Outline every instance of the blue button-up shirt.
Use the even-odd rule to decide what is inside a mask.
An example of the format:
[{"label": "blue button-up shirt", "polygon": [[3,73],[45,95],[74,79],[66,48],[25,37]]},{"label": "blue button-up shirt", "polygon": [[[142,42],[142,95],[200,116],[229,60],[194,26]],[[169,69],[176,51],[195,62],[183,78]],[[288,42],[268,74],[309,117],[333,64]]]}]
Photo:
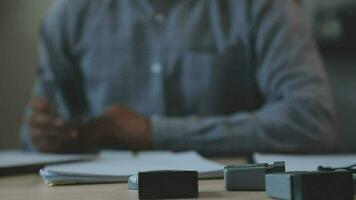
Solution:
[{"label": "blue button-up shirt", "polygon": [[[326,74],[314,43],[302,19],[298,6],[291,0],[188,0],[175,1],[168,9],[158,9],[152,1],[138,0],[62,0],[56,2],[45,19],[41,29],[40,58],[37,83],[34,90],[34,96],[42,96],[56,105],[62,118],[87,120],[102,113],[109,105],[118,104],[126,106],[151,119],[151,135],[154,148],[164,150],[196,150],[208,153],[226,153],[260,151],[293,151],[324,150],[332,147],[334,139],[334,112]],[[25,124],[23,131],[24,140],[28,142]]]}]

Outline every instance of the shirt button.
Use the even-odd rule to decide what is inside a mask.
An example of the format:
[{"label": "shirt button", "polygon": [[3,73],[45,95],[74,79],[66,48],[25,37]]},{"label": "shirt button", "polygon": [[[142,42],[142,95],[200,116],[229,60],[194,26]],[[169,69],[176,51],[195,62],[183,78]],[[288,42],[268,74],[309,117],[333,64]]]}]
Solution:
[{"label": "shirt button", "polygon": [[151,71],[153,74],[157,74],[161,73],[162,69],[162,67],[160,63],[153,63],[151,67]]},{"label": "shirt button", "polygon": [[154,19],[157,23],[162,24],[164,22],[165,18],[165,16],[161,13],[157,13],[156,15],[155,13]]}]

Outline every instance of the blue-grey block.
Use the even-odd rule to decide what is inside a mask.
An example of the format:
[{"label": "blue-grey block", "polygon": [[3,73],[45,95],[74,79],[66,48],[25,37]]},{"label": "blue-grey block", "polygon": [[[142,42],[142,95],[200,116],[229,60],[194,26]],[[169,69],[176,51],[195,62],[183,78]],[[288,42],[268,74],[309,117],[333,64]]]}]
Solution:
[{"label": "blue-grey block", "polygon": [[265,185],[267,196],[274,198],[287,200],[291,200],[293,199],[292,186],[292,180],[291,176],[293,176],[293,174],[287,173],[276,173],[274,174],[266,175],[265,181]]}]

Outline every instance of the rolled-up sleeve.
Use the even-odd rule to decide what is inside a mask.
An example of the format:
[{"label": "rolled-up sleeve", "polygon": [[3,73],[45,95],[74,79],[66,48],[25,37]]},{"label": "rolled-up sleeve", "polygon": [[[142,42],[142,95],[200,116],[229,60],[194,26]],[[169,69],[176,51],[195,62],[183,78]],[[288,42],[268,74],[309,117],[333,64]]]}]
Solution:
[{"label": "rolled-up sleeve", "polygon": [[[62,119],[67,120],[80,113],[85,105],[85,100],[83,96],[83,91],[81,87],[81,77],[72,58],[70,48],[70,32],[74,31],[71,27],[73,23],[67,23],[68,19],[74,16],[67,7],[71,4],[66,3],[66,0],[55,1],[40,27],[39,33],[38,52],[39,56],[37,69],[36,80],[32,92],[32,97],[39,97],[48,101],[53,106],[56,108],[57,113]],[[35,150],[31,143],[29,136],[27,124],[24,122],[20,129],[20,134],[21,142],[24,148],[30,150]],[[31,108],[26,108],[25,119],[30,115],[32,111]]]},{"label": "rolled-up sleeve", "polygon": [[230,116],[192,117],[173,118],[169,117],[151,118],[151,132],[154,148],[159,149],[188,150],[192,149],[207,153],[247,153],[255,151],[272,152],[296,152],[325,151],[333,149],[335,140],[335,114],[327,76],[316,47],[303,21],[297,5],[291,1],[274,1],[253,1],[250,12],[251,28],[249,35],[254,56],[253,63],[257,69],[257,84],[265,100],[264,106],[255,112],[236,113]]}]

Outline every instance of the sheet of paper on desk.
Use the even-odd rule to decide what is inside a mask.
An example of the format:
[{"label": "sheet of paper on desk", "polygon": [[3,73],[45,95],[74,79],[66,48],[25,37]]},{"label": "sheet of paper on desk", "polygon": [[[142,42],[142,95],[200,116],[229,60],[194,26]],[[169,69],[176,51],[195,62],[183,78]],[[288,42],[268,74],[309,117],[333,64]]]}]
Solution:
[{"label": "sheet of paper on desk", "polygon": [[76,161],[92,159],[95,157],[92,155],[68,155],[48,154],[32,152],[26,152],[18,150],[8,150],[6,151],[0,151],[0,171],[3,170],[13,168],[24,167],[29,166],[27,167],[33,166],[49,164],[54,163],[58,163]]},{"label": "sheet of paper on desk", "polygon": [[99,156],[99,160],[78,163],[55,165],[48,166],[42,169],[40,173],[46,183],[50,185],[76,184],[87,183],[123,182],[127,182],[129,176],[137,173],[140,171],[163,170],[197,170],[199,173],[199,178],[207,178],[222,177],[222,170],[224,166],[215,162],[203,158],[198,154],[194,152],[173,153],[169,152],[142,152],[136,155],[126,151],[103,151]]},{"label": "sheet of paper on desk", "polygon": [[271,154],[263,154],[255,153],[253,156],[255,163],[272,163],[276,161],[285,161],[286,165],[286,171],[314,171],[318,169],[318,166],[339,167],[344,167],[348,166],[352,164],[356,164],[356,154],[336,155],[293,155]]}]

